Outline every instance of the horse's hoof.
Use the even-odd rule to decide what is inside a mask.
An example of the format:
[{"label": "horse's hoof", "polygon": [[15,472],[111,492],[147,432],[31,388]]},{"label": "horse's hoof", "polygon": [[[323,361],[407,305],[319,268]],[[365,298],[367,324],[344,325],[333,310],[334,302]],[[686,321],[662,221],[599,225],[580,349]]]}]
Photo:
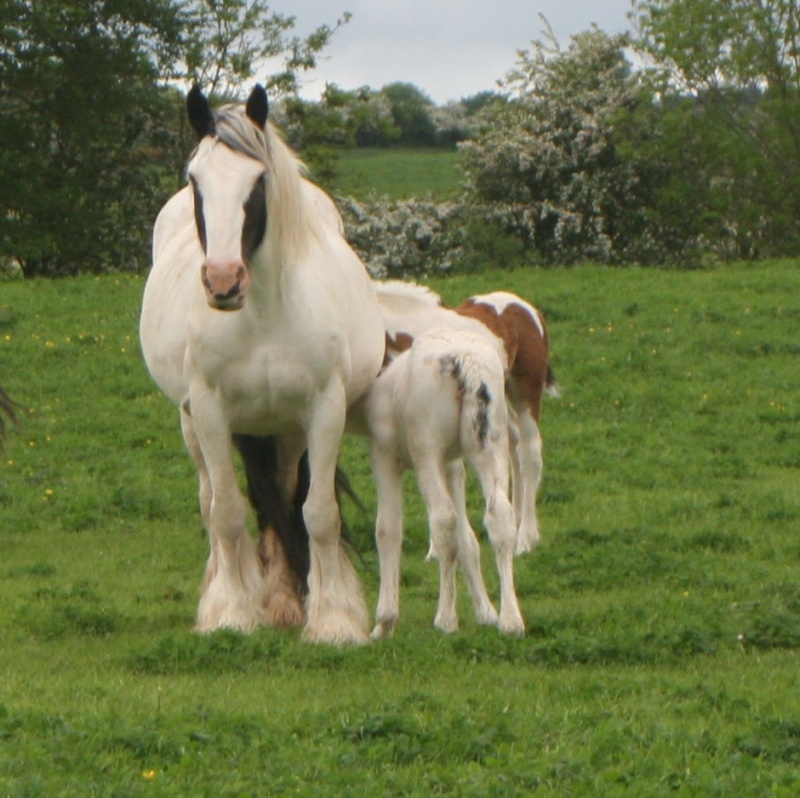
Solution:
[{"label": "horse's hoof", "polygon": [[264,624],[269,627],[282,628],[296,628],[302,626],[306,621],[306,614],[304,608],[295,595],[287,595],[273,596],[265,609]]}]

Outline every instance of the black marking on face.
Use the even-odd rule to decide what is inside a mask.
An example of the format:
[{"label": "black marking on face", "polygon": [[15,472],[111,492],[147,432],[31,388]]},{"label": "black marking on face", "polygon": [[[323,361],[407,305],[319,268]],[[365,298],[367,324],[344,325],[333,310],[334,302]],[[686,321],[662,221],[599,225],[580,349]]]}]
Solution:
[{"label": "black marking on face", "polygon": [[195,221],[198,234],[203,251],[207,252],[207,243],[205,222],[203,212],[203,202],[202,195],[196,182],[193,178],[189,178],[193,193]]},{"label": "black marking on face", "polygon": [[242,256],[245,263],[249,263],[252,256],[262,242],[265,234],[267,221],[266,180],[263,175],[256,183],[244,205],[245,218],[242,230],[241,243]]}]

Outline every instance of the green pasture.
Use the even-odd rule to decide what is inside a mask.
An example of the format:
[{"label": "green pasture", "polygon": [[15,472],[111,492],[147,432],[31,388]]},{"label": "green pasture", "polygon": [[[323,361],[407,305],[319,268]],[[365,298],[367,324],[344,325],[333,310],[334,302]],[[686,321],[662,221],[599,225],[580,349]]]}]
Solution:
[{"label": "green pasture", "polygon": [[333,194],[365,200],[374,194],[397,200],[415,196],[430,196],[441,201],[454,199],[461,193],[463,178],[459,170],[459,153],[455,150],[415,148],[411,149],[383,148],[349,148],[337,150],[334,166],[335,176],[326,187]]},{"label": "green pasture", "polygon": [[[518,640],[475,626],[465,593],[460,596],[461,631],[448,637],[431,628],[437,592],[437,566],[424,560],[428,539],[424,515],[410,476],[400,624],[391,641],[343,650],[303,643],[296,631],[261,630],[249,637],[226,631],[199,637],[191,629],[207,547],[197,508],[195,474],[179,435],[177,413],[150,381],[139,352],[136,323],[144,279],[119,276],[0,283],[0,383],[26,408],[0,456],[0,797],[69,796],[477,796],[797,796],[800,784],[800,261],[782,261],[687,272],[601,268],[501,271],[431,282],[451,302],[490,288],[515,290],[546,311],[562,398],[546,401],[542,418],[546,468],[540,496],[541,547],[516,562],[517,587],[529,632]],[[371,530],[375,501],[363,440],[346,440],[341,459],[369,513],[347,507],[368,605],[375,607],[377,566]],[[483,542],[483,564],[491,593],[498,591],[490,550]],[[482,509],[473,484],[469,507],[478,530]]]}]

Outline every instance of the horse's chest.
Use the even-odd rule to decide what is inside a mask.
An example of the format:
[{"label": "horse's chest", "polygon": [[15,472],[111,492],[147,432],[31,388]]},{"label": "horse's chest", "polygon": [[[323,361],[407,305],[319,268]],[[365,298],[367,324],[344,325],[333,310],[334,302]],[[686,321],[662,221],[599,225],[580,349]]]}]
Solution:
[{"label": "horse's chest", "polygon": [[288,423],[302,422],[321,385],[328,379],[324,367],[316,364],[290,344],[276,342],[240,349],[234,347],[196,347],[193,358],[201,383],[211,389],[221,400],[232,428],[244,432],[269,432]]}]

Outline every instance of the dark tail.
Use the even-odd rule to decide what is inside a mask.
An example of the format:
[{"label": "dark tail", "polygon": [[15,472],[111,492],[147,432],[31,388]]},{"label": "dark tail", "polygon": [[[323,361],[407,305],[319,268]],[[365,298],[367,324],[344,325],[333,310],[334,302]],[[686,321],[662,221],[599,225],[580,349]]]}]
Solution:
[{"label": "dark tail", "polygon": [[560,397],[560,387],[557,381],[554,372],[548,364],[548,366],[545,383],[545,392],[552,397]]},{"label": "dark tail", "polygon": [[235,446],[240,452],[244,465],[249,500],[257,516],[258,529],[262,532],[270,527],[274,529],[283,546],[288,563],[304,592],[307,591],[307,580],[310,564],[309,536],[303,519],[302,508],[308,493],[310,481],[307,454],[302,455],[298,468],[298,482],[295,496],[290,506],[284,502],[281,489],[276,478],[278,467],[277,440],[275,436],[265,437],[235,434],[233,438]]},{"label": "dark tail", "polygon": [[[277,440],[275,436],[264,437],[235,434],[232,439],[243,460],[249,499],[257,517],[258,529],[262,532],[270,527],[274,529],[283,546],[287,560],[303,591],[307,593],[307,582],[310,566],[310,542],[302,511],[310,485],[310,471],[306,451],[299,462],[296,493],[290,506],[285,503],[276,476],[278,468]],[[339,504],[343,539],[350,544],[351,537],[341,510],[341,495],[348,495],[362,512],[366,513],[366,509],[351,485],[345,473],[337,467],[336,476],[336,493]]]}]

